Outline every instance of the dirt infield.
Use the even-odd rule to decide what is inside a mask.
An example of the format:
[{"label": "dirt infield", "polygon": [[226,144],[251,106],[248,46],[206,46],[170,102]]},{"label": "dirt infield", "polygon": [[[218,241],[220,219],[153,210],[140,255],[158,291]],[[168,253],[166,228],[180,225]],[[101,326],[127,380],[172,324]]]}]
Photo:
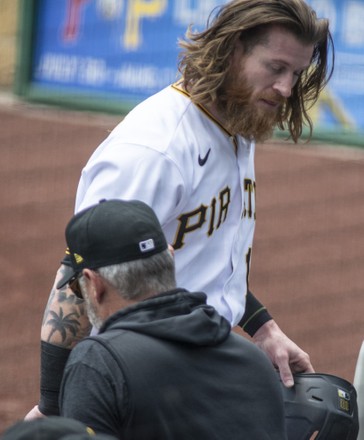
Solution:
[{"label": "dirt infield", "polygon": [[[257,178],[257,226],[251,278],[251,288],[268,307],[284,331],[310,354],[316,370],[341,376],[352,382],[358,353],[364,334],[364,150],[324,146],[297,147],[278,143],[258,147],[256,164]],[[0,182],[1,186],[0,236],[1,250],[1,281],[3,289],[0,313],[0,372],[0,431],[24,415],[37,402],[39,381],[39,337],[42,315],[55,272],[64,250],[63,229],[73,210],[74,196],[81,168],[91,153],[117,122],[116,117],[75,113],[3,101],[0,105],[1,129],[0,134],[1,156]]]}]

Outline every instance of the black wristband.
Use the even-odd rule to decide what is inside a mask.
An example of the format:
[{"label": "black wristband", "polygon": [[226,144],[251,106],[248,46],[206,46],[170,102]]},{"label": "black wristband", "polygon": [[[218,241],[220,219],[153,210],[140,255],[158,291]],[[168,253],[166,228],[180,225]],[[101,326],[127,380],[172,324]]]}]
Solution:
[{"label": "black wristband", "polygon": [[41,413],[47,416],[54,415],[59,415],[59,392],[65,366],[71,350],[42,341],[41,342],[41,364],[40,387],[40,396],[39,409]]},{"label": "black wristband", "polygon": [[259,328],[268,321],[272,319],[272,317],[267,310],[256,298],[250,290],[248,290],[246,301],[246,309],[244,314],[238,325],[246,332],[252,337]]}]

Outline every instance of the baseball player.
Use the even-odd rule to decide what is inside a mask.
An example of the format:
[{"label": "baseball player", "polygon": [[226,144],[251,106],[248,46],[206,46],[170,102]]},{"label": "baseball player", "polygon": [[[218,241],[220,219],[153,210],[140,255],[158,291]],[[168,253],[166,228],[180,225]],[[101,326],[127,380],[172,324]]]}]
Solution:
[{"label": "baseball player", "polygon": [[[309,356],[283,333],[265,308],[249,290],[248,282],[256,215],[255,197],[256,187],[254,165],[255,142],[270,138],[274,127],[287,127],[293,140],[297,142],[304,123],[312,125],[307,115],[307,106],[313,104],[332,73],[328,68],[328,54],[332,42],[327,20],[317,18],[315,12],[302,0],[236,0],[223,5],[207,29],[199,33],[189,33],[181,43],[182,51],[180,64],[181,80],[146,100],[133,109],[92,155],[82,172],[76,196],[76,212],[96,203],[101,199],[139,199],[150,205],[156,212],[168,240],[175,250],[178,285],[193,291],[205,291],[209,302],[236,328],[241,328],[253,337],[254,342],[268,354],[286,386],[293,386],[292,372],[313,372]],[[57,399],[60,378],[71,348],[91,330],[82,302],[68,288],[56,289],[57,283],[67,269],[63,264],[58,273],[44,317],[41,333],[41,394],[40,413],[45,414],[58,413]],[[28,414],[29,418],[41,415],[36,407]],[[72,322],[67,321],[61,330],[64,316],[72,316]]]}]

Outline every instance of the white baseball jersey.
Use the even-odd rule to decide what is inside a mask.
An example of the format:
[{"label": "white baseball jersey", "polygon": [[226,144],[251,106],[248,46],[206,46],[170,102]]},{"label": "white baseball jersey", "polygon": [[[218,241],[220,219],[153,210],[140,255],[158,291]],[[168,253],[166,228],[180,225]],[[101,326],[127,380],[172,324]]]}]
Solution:
[{"label": "white baseball jersey", "polygon": [[203,108],[192,103],[187,93],[174,86],[169,86],[135,107],[96,150],[82,171],[76,198],[76,212],[98,202],[102,199],[139,199],[151,206],[158,216],[168,241],[174,247],[178,286],[192,291],[204,291],[208,297],[208,303],[212,305],[235,326],[244,315],[251,250],[255,225],[255,204],[254,143],[237,136],[233,137]]}]

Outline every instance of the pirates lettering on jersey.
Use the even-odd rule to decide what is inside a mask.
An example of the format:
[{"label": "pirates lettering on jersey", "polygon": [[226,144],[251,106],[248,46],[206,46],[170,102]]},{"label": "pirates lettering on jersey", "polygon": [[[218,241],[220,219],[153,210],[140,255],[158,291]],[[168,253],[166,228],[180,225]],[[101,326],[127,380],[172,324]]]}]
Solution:
[{"label": "pirates lettering on jersey", "polygon": [[244,201],[243,218],[245,217],[252,218],[256,221],[255,197],[256,189],[256,182],[251,180],[252,179],[244,179]]},{"label": "pirates lettering on jersey", "polygon": [[230,203],[230,187],[226,187],[222,190],[221,190],[218,197],[212,199],[210,205],[208,206],[202,204],[194,210],[180,215],[178,219],[179,225],[176,235],[176,239],[172,245],[175,250],[182,248],[185,243],[185,238],[186,234],[193,232],[202,227],[206,222],[209,215],[209,225],[207,235],[211,236],[215,230],[219,228],[224,221],[226,220]]}]

